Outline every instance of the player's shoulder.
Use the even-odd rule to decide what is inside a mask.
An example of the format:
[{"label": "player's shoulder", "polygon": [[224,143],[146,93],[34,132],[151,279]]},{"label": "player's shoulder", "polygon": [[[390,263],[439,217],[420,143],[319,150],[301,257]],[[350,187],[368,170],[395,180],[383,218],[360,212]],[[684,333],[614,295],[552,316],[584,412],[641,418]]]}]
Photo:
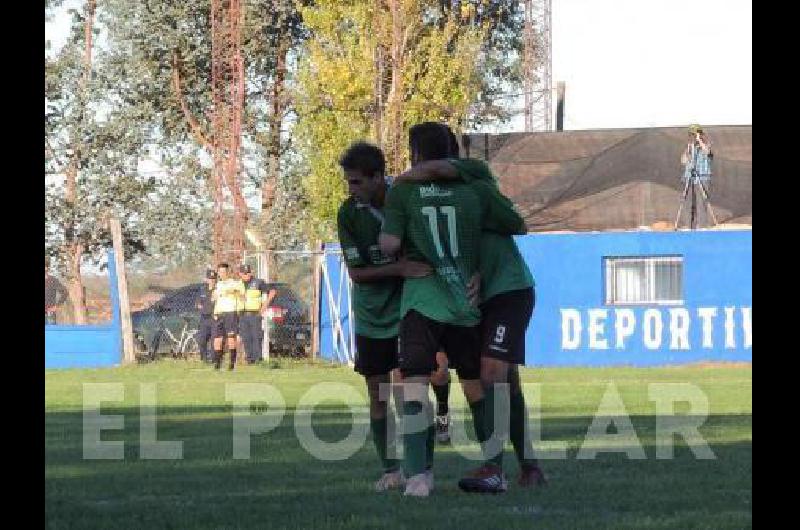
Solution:
[{"label": "player's shoulder", "polygon": [[414,191],[419,185],[419,183],[411,182],[397,181],[389,188],[385,204],[390,205],[407,199],[413,195]]},{"label": "player's shoulder", "polygon": [[470,188],[474,191],[480,195],[484,195],[485,193],[489,193],[496,192],[497,188],[491,182],[484,180],[475,180],[470,183]]},{"label": "player's shoulder", "polygon": [[489,170],[489,164],[484,160],[475,158],[467,157],[461,157],[457,158],[451,158],[447,161],[458,167],[471,168],[479,168]]},{"label": "player's shoulder", "polygon": [[355,212],[357,203],[355,198],[352,196],[348,196],[348,198],[343,201],[339,207],[337,215],[339,218],[344,217],[351,216]]},{"label": "player's shoulder", "polygon": [[451,159],[450,163],[459,171],[461,178],[468,182],[488,182],[496,185],[496,178],[492,172],[490,167],[486,161],[480,159],[470,158],[461,158],[457,159]]},{"label": "player's shoulder", "polygon": [[395,181],[393,185],[388,189],[388,193],[397,195],[398,194],[408,193],[409,191],[414,189],[420,185],[416,182],[406,181]]},{"label": "player's shoulder", "polygon": [[360,215],[362,215],[364,209],[354,197],[350,196],[340,206],[337,216],[337,222],[340,228],[343,227],[351,231],[354,230]]}]

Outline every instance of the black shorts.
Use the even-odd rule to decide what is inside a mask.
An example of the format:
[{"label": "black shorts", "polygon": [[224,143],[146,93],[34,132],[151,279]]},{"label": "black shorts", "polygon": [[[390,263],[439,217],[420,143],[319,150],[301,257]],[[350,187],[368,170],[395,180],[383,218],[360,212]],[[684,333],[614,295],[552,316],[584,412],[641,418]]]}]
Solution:
[{"label": "black shorts", "polygon": [[354,370],[365,377],[388,374],[392,370],[398,367],[398,345],[397,336],[387,338],[379,339],[362,336],[357,334],[355,338],[356,348]]},{"label": "black shorts", "polygon": [[441,323],[428,318],[412,309],[403,318],[400,324],[399,349],[398,361],[403,376],[426,376],[437,369],[436,351],[444,351],[447,356],[450,368],[454,368],[461,380],[480,379],[480,339],[479,326],[467,327]]},{"label": "black shorts", "polygon": [[214,334],[215,338],[238,335],[239,331],[239,315],[235,312],[226,312],[224,313],[220,313],[214,316],[215,322],[216,324]]},{"label": "black shorts", "polygon": [[493,358],[514,364],[525,364],[525,336],[527,327],[532,315],[535,302],[535,293],[533,287],[526,289],[512,291],[499,294],[486,301],[480,306],[482,318],[481,325],[481,354]]}]

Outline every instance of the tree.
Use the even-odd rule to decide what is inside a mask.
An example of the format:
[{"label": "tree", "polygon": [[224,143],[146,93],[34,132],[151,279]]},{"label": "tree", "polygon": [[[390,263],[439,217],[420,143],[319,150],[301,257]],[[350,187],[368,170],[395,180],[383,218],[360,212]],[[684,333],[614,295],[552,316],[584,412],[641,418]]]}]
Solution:
[{"label": "tree", "polygon": [[[158,151],[173,151],[173,160],[187,166],[200,161],[208,177],[214,152],[212,145],[215,131],[213,126],[211,4],[210,0],[188,0],[181,2],[166,0],[151,0],[135,3],[124,0],[109,0],[113,47],[123,57],[126,67],[144,81],[131,96],[131,103],[148,102],[150,118],[158,134],[154,139]],[[242,3],[241,49],[244,60],[245,90],[242,118],[242,172],[244,184],[262,191],[261,212],[263,217],[284,214],[273,207],[286,179],[280,178],[281,161],[287,149],[287,138],[282,129],[290,106],[284,84],[290,76],[289,62],[292,51],[303,37],[302,22],[293,0],[253,0]],[[207,196],[212,197],[214,192],[211,179],[208,180]]]},{"label": "tree", "polygon": [[197,182],[197,172],[192,172],[166,180],[140,171],[140,163],[146,156],[154,132],[148,103],[131,97],[143,79],[130,73],[121,54],[95,47],[96,39],[105,36],[105,26],[99,20],[107,4],[87,1],[82,10],[73,10],[69,13],[73,20],[70,37],[59,51],[46,56],[45,97],[45,194],[46,252],[64,269],[76,324],[86,322],[86,313],[81,268],[85,259],[101,262],[111,242],[108,221],[111,216],[119,218],[122,224],[125,253],[127,257],[183,249],[184,254],[191,253],[185,242],[195,242],[190,229],[202,231],[203,216],[209,210],[201,200],[192,202],[192,186],[183,184],[187,181]]},{"label": "tree", "polygon": [[[261,84],[260,90],[253,90],[254,104],[249,107],[249,118],[248,129],[253,132],[255,143],[262,148],[266,157],[266,169],[261,185],[261,213],[270,213],[279,191],[282,158],[289,148],[288,139],[283,129],[291,109],[290,92],[286,89],[292,74],[290,68],[291,52],[295,51],[306,35],[298,7],[302,3],[295,0],[272,0],[268,2],[252,2],[247,19],[263,21],[263,27],[269,30],[248,34],[245,43],[245,50],[252,66],[252,78]],[[258,126],[266,123],[266,128]]]},{"label": "tree", "polygon": [[308,175],[304,182],[317,235],[324,238],[332,237],[336,211],[346,193],[336,160],[348,144],[358,139],[371,139],[384,149],[390,174],[402,170],[407,162],[407,130],[414,123],[427,120],[444,121],[460,131],[474,112],[482,112],[486,119],[501,117],[492,115],[493,110],[478,104],[482,96],[487,98],[499,80],[512,82],[510,75],[498,69],[486,73],[485,66],[498,58],[490,44],[514,45],[508,37],[513,20],[508,14],[513,2],[494,3],[493,9],[466,17],[449,2],[437,0],[320,0],[300,10],[310,34],[298,70],[298,86],[295,98],[298,120],[295,133],[308,166]]},{"label": "tree", "polygon": [[[86,0],[83,11],[70,10],[73,17],[71,38],[55,58],[46,58],[46,103],[45,126],[46,165],[53,171],[63,174],[64,180],[61,193],[57,193],[54,184],[47,187],[46,225],[51,236],[49,253],[54,253],[65,266],[67,285],[76,323],[86,323],[85,299],[81,275],[81,262],[85,253],[92,253],[91,242],[96,239],[96,227],[88,223],[85,208],[92,200],[90,195],[79,190],[81,174],[87,170],[99,131],[94,108],[89,104],[96,86],[92,78],[92,58],[96,1]],[[45,2],[46,9],[52,5]]]}]

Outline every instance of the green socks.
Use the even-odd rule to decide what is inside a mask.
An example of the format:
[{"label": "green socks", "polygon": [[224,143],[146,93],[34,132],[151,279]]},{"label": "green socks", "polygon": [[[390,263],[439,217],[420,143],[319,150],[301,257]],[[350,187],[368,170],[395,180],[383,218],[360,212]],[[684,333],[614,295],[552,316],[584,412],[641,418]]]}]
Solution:
[{"label": "green socks", "polygon": [[503,453],[505,441],[508,437],[508,427],[509,423],[507,402],[508,398],[507,385],[492,385],[485,388],[484,409],[484,419],[486,442],[482,444],[485,460],[489,463],[502,467]]},{"label": "green socks", "polygon": [[398,459],[387,457],[389,444],[387,443],[388,437],[387,429],[388,419],[386,417],[379,419],[370,418],[370,425],[376,450],[382,465],[384,474],[398,469]]},{"label": "green socks", "polygon": [[528,417],[523,392],[510,393],[510,421],[509,436],[519,463],[534,464],[537,462],[534,456],[532,443],[529,437],[526,437],[526,430]]},{"label": "green socks", "polygon": [[[404,447],[404,461],[403,466],[406,477],[409,478],[424,472],[429,461],[432,461],[433,427],[429,425],[424,428],[420,428],[424,420],[422,416],[423,404],[418,401],[408,401],[403,404],[404,414],[404,431],[403,435]],[[414,424],[409,425],[411,416],[415,417]]]},{"label": "green socks", "polygon": [[472,414],[473,424],[477,440],[482,446],[487,438],[486,434],[485,419],[485,398],[481,398],[481,399],[469,404]]}]

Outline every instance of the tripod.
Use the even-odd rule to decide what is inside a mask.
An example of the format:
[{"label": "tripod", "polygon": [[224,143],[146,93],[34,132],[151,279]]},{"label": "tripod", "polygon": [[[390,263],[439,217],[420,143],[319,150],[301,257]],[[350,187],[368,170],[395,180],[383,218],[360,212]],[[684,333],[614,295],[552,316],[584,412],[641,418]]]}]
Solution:
[{"label": "tripod", "polygon": [[696,167],[697,148],[694,148],[689,175],[685,177],[686,181],[681,200],[675,220],[674,229],[677,231],[681,213],[691,190],[690,229],[695,229],[697,224],[697,188],[698,188],[710,217],[713,225],[717,226],[717,221],[710,203],[709,195],[704,180],[709,180],[700,177],[697,172]]}]

